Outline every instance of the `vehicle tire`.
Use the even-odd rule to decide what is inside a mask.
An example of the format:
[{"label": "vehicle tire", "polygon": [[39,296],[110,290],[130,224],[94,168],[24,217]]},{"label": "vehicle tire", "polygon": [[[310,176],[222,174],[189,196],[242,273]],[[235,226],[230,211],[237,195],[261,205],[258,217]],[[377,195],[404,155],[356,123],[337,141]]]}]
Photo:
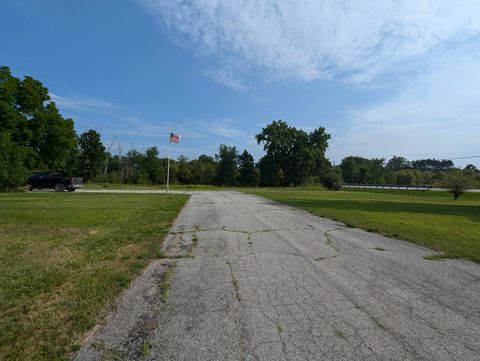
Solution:
[{"label": "vehicle tire", "polygon": [[73,188],[66,189],[70,192],[73,192],[77,189]]},{"label": "vehicle tire", "polygon": [[54,190],[57,192],[64,192],[65,190],[65,186],[61,183],[59,183],[55,185]]}]

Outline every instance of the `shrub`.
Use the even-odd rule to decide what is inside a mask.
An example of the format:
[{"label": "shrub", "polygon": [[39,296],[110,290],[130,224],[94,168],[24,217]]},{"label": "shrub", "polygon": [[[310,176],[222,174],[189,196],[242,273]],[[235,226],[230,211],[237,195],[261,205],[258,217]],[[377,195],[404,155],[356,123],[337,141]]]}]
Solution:
[{"label": "shrub", "polygon": [[322,183],[327,189],[336,191],[340,190],[343,186],[343,180],[341,175],[339,171],[333,168],[326,171],[321,178]]},{"label": "shrub", "polygon": [[467,190],[473,187],[474,183],[473,177],[469,175],[464,173],[460,170],[455,170],[447,174],[443,182],[443,186],[447,188],[449,192],[453,194],[455,200]]}]

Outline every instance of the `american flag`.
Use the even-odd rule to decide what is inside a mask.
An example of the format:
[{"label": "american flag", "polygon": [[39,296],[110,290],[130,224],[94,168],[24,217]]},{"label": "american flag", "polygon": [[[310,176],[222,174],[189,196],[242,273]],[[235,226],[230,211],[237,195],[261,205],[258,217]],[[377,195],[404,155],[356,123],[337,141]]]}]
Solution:
[{"label": "american flag", "polygon": [[179,134],[171,133],[170,132],[169,142],[178,143],[180,142],[180,136]]}]

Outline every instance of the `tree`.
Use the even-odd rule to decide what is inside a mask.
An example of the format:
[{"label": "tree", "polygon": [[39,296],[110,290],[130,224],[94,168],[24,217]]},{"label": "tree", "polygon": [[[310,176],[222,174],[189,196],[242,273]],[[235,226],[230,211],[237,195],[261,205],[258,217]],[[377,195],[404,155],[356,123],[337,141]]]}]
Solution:
[{"label": "tree", "polygon": [[10,138],[9,134],[0,131],[0,191],[10,191],[15,190],[25,182],[26,176],[26,169],[23,162],[25,155],[25,148],[16,145]]},{"label": "tree", "polygon": [[191,184],[192,182],[192,176],[189,161],[188,163],[188,158],[182,155],[178,158],[178,167],[177,178],[180,183],[187,184]]},{"label": "tree", "polygon": [[232,146],[221,144],[219,148],[219,154],[215,156],[217,161],[216,183],[219,185],[224,185],[233,186],[236,184],[237,172],[238,153],[236,147]]},{"label": "tree", "polygon": [[146,173],[148,180],[153,184],[163,183],[165,179],[166,175],[164,167],[163,167],[159,158],[159,152],[157,147],[153,146],[146,149],[145,154],[143,167]]},{"label": "tree", "polygon": [[[146,164],[147,163],[146,154],[139,151],[135,149],[130,149],[123,158],[124,158],[122,167],[124,174],[124,178],[127,183],[138,184],[143,184],[149,181]],[[155,150],[151,153],[155,154]]]},{"label": "tree", "polygon": [[105,147],[101,141],[101,135],[96,131],[90,129],[79,136],[79,146],[80,150],[79,159],[79,171],[86,181],[90,181],[96,178],[102,171],[106,157]]},{"label": "tree", "polygon": [[378,158],[368,159],[356,156],[350,156],[343,159],[340,166],[343,179],[346,183],[367,184],[374,184],[383,183],[385,170],[383,166],[384,162],[384,158]]},{"label": "tree", "polygon": [[400,185],[412,185],[416,184],[416,176],[413,170],[408,169],[404,169],[399,171],[396,173],[396,183]]},{"label": "tree", "polygon": [[258,183],[258,173],[255,164],[253,156],[245,149],[244,152],[240,155],[238,159],[239,169],[238,184],[242,186],[256,186]]},{"label": "tree", "polygon": [[464,169],[465,171],[469,171],[473,173],[478,173],[479,171],[476,166],[472,164],[467,164],[469,165],[466,165]]},{"label": "tree", "polygon": [[276,178],[283,186],[303,184],[310,177],[314,175],[320,175],[322,168],[326,167],[329,163],[325,156],[325,152],[328,146],[329,135],[322,126],[310,133],[304,131],[288,125],[285,121],[280,120],[273,122],[262,129],[262,132],[256,135],[257,144],[262,144],[267,157],[260,170],[264,169],[267,164],[269,165],[270,174],[268,178],[274,181],[273,173],[271,171],[275,168],[284,175],[280,179]]},{"label": "tree", "polygon": [[212,156],[202,155],[197,159],[190,161],[191,179],[193,184],[215,184],[217,164]]},{"label": "tree", "polygon": [[460,170],[456,169],[449,172],[443,182],[443,186],[447,188],[449,192],[453,194],[455,200],[457,200],[463,193],[474,185],[474,179],[470,176],[465,174]]},{"label": "tree", "polygon": [[48,89],[39,81],[27,76],[22,80],[12,76],[9,68],[4,66],[0,68],[0,131],[4,144],[3,151],[13,152],[17,154],[10,154],[4,159],[15,159],[14,164],[22,164],[24,169],[52,170],[65,169],[67,165],[67,160],[78,143],[72,120],[62,118],[54,102],[50,99]]},{"label": "tree", "polygon": [[414,161],[411,162],[411,167],[417,170],[426,171],[426,170],[433,171],[440,171],[452,169],[454,167],[454,163],[450,160],[422,159]]},{"label": "tree", "polygon": [[332,167],[322,174],[321,181],[323,185],[323,186],[330,190],[338,191],[339,190],[343,187],[343,181],[340,170],[337,168]]},{"label": "tree", "polygon": [[283,183],[284,175],[282,169],[277,167],[274,157],[270,155],[266,155],[261,158],[258,164],[258,168],[260,172],[260,186],[268,186],[273,187],[278,186]]}]

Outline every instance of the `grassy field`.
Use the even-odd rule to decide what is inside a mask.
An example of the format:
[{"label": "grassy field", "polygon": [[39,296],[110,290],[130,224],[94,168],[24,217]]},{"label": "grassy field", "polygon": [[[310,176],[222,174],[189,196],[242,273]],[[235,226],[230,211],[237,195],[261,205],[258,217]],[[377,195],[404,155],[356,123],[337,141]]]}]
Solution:
[{"label": "grassy field", "polygon": [[469,259],[476,262],[480,262],[480,193],[467,193],[461,196],[458,200],[454,202],[452,195],[446,192],[436,191],[423,192],[419,191],[348,190],[334,192],[316,188],[298,188],[294,189],[248,189],[244,191],[307,210],[318,215],[334,219],[353,227],[358,227],[370,231],[413,242],[441,252],[447,257]]},{"label": "grassy field", "polygon": [[184,195],[169,196],[148,194],[130,194],[11,193],[0,195],[0,360],[67,360],[70,352],[78,349],[81,337],[106,313],[109,304],[130,282],[150,260],[158,256],[163,238],[188,197]]}]

